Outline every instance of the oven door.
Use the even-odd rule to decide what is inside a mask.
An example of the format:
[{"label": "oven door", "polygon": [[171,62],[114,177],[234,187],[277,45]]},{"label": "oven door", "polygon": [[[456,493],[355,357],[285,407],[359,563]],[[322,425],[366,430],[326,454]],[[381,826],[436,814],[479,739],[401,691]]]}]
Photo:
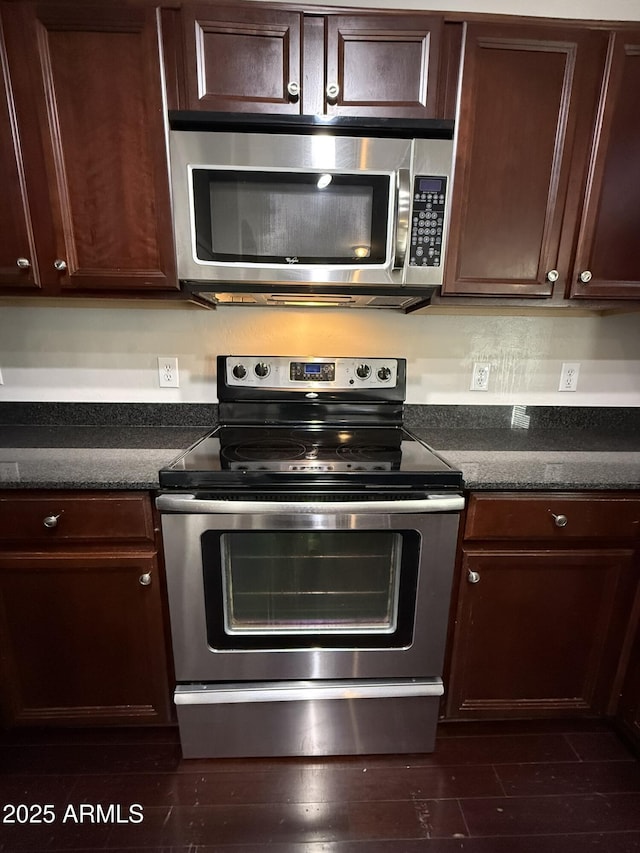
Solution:
[{"label": "oven door", "polygon": [[178,682],[261,681],[296,679],[340,679],[439,676],[441,672],[459,517],[464,498],[456,495],[434,496],[424,500],[303,503],[271,501],[202,500],[193,495],[161,495],[156,503],[161,510],[176,677]]}]

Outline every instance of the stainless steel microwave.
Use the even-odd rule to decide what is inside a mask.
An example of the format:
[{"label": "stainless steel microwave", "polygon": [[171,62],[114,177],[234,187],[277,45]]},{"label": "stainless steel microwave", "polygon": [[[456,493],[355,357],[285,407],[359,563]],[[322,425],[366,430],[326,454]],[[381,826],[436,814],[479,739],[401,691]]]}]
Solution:
[{"label": "stainless steel microwave", "polygon": [[269,304],[284,304],[296,293],[318,297],[325,293],[352,295],[381,292],[408,296],[430,292],[441,283],[448,222],[448,201],[453,149],[450,131],[447,138],[423,138],[427,122],[415,122],[419,127],[390,127],[388,122],[369,122],[368,127],[338,127],[330,121],[317,120],[312,128],[300,124],[228,129],[171,129],[170,146],[174,223],[179,278],[195,291],[253,292]]}]

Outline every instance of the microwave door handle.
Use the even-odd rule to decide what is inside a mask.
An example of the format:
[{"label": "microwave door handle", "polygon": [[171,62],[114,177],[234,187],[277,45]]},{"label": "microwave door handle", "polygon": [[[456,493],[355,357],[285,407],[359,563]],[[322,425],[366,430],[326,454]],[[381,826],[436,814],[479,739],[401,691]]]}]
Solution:
[{"label": "microwave door handle", "polygon": [[398,169],[397,174],[396,213],[395,246],[393,269],[395,270],[404,268],[407,251],[409,237],[411,205],[410,174],[409,169]]}]

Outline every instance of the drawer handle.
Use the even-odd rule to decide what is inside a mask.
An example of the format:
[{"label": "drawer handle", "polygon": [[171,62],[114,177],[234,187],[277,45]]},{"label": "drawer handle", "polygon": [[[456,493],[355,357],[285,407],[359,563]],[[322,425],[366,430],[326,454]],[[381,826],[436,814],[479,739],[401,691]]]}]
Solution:
[{"label": "drawer handle", "polygon": [[140,585],[147,586],[151,585],[151,574],[152,573],[148,572],[143,574],[139,577],[139,581]]},{"label": "drawer handle", "polygon": [[472,584],[477,584],[480,580],[480,576],[478,572],[473,571],[469,570],[467,576],[467,581]]},{"label": "drawer handle", "polygon": [[46,516],[43,521],[44,526],[49,529],[54,528],[58,525],[58,520],[60,517],[61,513],[58,514]]},{"label": "drawer handle", "polygon": [[566,515],[562,514],[557,514],[551,513],[554,520],[555,525],[560,528],[566,527],[568,523],[568,519]]}]

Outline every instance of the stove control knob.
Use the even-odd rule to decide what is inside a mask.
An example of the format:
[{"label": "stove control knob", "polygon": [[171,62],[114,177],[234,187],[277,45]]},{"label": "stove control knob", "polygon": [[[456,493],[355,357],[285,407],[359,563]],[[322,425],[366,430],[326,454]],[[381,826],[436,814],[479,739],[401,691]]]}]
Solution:
[{"label": "stove control knob", "polygon": [[384,366],[377,371],[378,378],[382,381],[388,381],[391,376],[391,368]]},{"label": "stove control knob", "polygon": [[356,369],[356,374],[360,379],[364,379],[368,378],[371,372],[371,367],[366,364],[360,364]]},{"label": "stove control knob", "polygon": [[237,379],[244,379],[247,373],[246,369],[243,364],[238,364],[233,367],[232,372],[233,376]]},{"label": "stove control knob", "polygon": [[263,378],[267,376],[269,372],[269,367],[265,362],[260,362],[255,365],[254,372],[258,377]]}]

